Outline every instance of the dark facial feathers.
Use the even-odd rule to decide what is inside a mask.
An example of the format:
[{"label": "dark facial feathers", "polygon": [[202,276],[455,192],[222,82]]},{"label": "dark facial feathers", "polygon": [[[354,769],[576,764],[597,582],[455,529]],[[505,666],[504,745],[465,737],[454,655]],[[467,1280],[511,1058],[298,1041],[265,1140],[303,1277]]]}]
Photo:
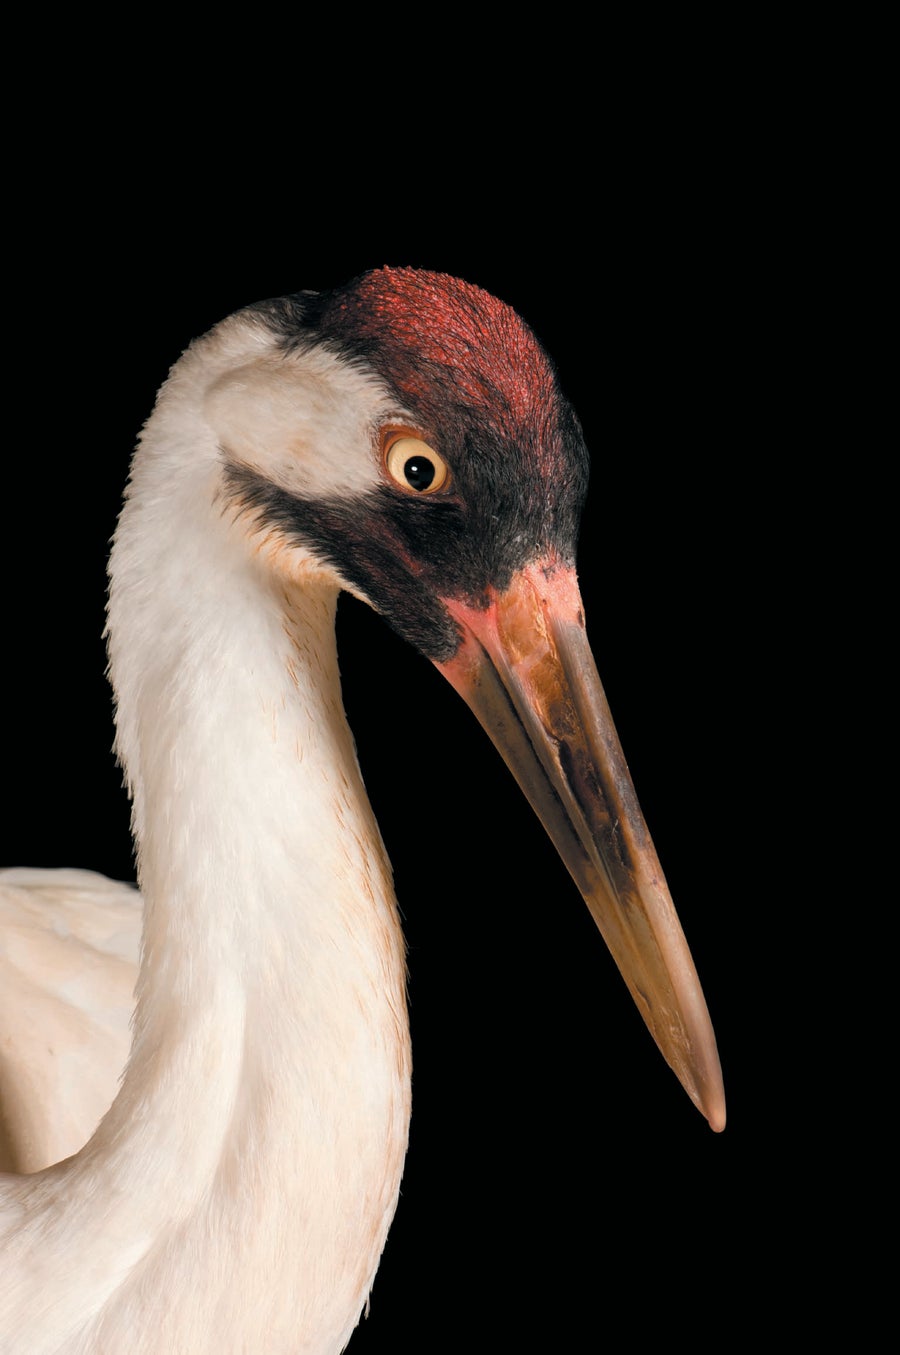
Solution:
[{"label": "dark facial feathers", "polygon": [[491,588],[502,592],[518,568],[539,557],[573,562],[589,462],[577,418],[559,390],[555,372],[532,332],[508,306],[469,284],[439,274],[387,269],[370,273],[335,291],[281,298],[253,308],[290,352],[320,343],[378,377],[403,408],[413,413],[419,433],[451,466],[452,484],[447,493],[416,497],[386,482],[370,493],[348,497],[298,499],[241,466],[227,472],[234,495],[270,526],[311,548],[380,611],[398,631],[431,659],[448,660],[458,646],[457,628],[439,599],[454,596],[478,606]]}]

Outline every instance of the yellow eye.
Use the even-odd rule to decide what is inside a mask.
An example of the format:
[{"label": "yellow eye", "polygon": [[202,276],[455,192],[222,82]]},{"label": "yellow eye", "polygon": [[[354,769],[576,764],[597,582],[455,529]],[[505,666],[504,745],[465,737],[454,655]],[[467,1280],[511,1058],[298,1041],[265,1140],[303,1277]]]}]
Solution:
[{"label": "yellow eye", "polygon": [[396,434],[386,442],[384,456],[386,469],[391,477],[401,488],[421,494],[431,494],[445,487],[450,479],[449,467],[440,455],[424,441],[410,434]]}]

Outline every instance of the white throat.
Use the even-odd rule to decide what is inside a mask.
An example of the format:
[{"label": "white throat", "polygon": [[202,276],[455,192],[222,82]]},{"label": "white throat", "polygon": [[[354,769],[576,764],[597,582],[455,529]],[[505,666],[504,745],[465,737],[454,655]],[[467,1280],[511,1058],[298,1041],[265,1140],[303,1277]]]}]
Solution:
[{"label": "white throat", "polygon": [[[334,633],[337,582],[313,566],[278,577],[216,495],[220,450],[196,408],[189,355],[147,428],[118,532],[111,566],[110,659],[118,703],[118,745],[133,794],[140,883],[145,902],[144,943],[132,1054],[119,1096],[91,1142],[74,1158],[22,1183],[32,1221],[15,1234],[23,1274],[52,1274],[53,1311],[23,1311],[14,1329],[28,1351],[220,1352],[216,1333],[232,1332],[235,1350],[335,1352],[343,1348],[366,1300],[397,1200],[408,1129],[410,1064],[403,945],[385,853],[366,798],[341,703]],[[173,1277],[190,1276],[171,1305]],[[209,1267],[196,1266],[198,1248],[209,1251]]]}]

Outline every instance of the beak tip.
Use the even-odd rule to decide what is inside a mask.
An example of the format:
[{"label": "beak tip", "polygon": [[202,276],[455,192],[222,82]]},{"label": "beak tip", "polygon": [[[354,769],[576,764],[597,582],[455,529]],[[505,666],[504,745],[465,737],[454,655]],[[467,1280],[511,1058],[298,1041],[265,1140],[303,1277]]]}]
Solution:
[{"label": "beak tip", "polygon": [[713,1077],[698,1089],[699,1093],[696,1097],[692,1097],[714,1133],[720,1133],[726,1128],[726,1104],[723,1084],[720,1071],[717,1076]]},{"label": "beak tip", "polygon": [[721,1104],[710,1110],[707,1114],[707,1118],[709,1125],[713,1132],[720,1133],[725,1129],[726,1123],[726,1113],[723,1101]]}]

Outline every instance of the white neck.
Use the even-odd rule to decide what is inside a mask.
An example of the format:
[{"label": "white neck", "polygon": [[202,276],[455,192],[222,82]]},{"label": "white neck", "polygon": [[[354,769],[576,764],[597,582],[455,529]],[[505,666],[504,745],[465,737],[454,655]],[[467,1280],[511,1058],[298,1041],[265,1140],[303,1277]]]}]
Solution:
[{"label": "white neck", "polygon": [[119,750],[131,783],[145,918],[133,1051],[119,1096],[91,1142],[75,1158],[19,1183],[33,1216],[14,1243],[29,1276],[46,1274],[56,1307],[37,1321],[23,1312],[14,1327],[23,1349],[122,1352],[207,1351],[263,1349],[269,1352],[338,1352],[349,1338],[367,1296],[397,1201],[408,1127],[410,1066],[403,945],[384,849],[367,803],[341,704],[334,634],[337,585],[311,568],[302,585],[274,576],[215,498],[217,450],[211,441],[185,465],[167,435],[178,384],[147,429],[113,554],[110,611],[110,666],[118,700]]}]

